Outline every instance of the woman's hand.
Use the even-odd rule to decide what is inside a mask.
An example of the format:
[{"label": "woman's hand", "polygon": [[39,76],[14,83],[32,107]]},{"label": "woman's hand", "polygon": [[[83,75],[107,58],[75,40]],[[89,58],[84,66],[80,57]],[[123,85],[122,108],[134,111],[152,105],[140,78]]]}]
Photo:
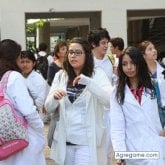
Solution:
[{"label": "woman's hand", "polygon": [[118,159],[120,160],[116,160],[116,165],[126,165],[126,164],[125,160]]},{"label": "woman's hand", "polygon": [[75,86],[77,84],[88,85],[90,82],[91,80],[92,79],[82,74],[81,74],[75,78],[73,82],[73,86]]},{"label": "woman's hand", "polygon": [[163,130],[160,132],[160,136],[161,136],[165,137],[165,130]]},{"label": "woman's hand", "polygon": [[63,89],[59,89],[55,91],[54,94],[54,99],[59,100],[63,98],[65,95],[66,97],[66,91],[63,90]]}]

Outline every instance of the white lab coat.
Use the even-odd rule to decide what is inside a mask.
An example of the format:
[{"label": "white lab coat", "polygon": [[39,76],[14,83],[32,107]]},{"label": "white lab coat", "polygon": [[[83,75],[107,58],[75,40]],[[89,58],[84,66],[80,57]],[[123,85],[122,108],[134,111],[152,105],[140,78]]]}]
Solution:
[{"label": "white lab coat", "polygon": [[29,95],[27,88],[25,84],[25,81],[21,74],[15,71],[14,71],[10,73],[7,85],[7,94],[11,100],[16,110],[17,114],[21,115],[19,116],[24,116],[27,121],[28,125],[28,131],[29,143],[28,147],[27,147],[19,152],[8,158],[6,160],[0,161],[0,165],[46,165],[46,164],[43,152],[44,147],[45,143],[44,132],[44,126],[42,121],[37,111],[36,112],[36,107],[34,106],[33,101]]},{"label": "white lab coat", "polygon": [[114,90],[113,95],[110,99],[111,105],[111,135],[114,151],[158,151],[160,154],[160,159],[156,160],[136,160],[130,161],[132,160],[127,160],[127,165],[161,165],[165,164],[165,137],[163,137],[159,136],[160,131],[162,130],[158,112],[157,103],[156,98],[152,99],[150,95],[144,91],[142,95],[141,106],[135,98],[127,85],[126,84],[125,91],[125,97],[124,104],[120,106],[117,102],[115,95],[116,92]]},{"label": "white lab coat", "polygon": [[36,106],[38,111],[41,110],[44,104],[44,103],[46,96],[47,82],[46,82],[41,74],[33,70],[28,76],[25,80],[29,93],[33,100],[35,105]]},{"label": "white lab coat", "polygon": [[[106,74],[111,84],[113,85],[113,67],[111,62],[107,55],[108,54],[106,54],[103,59],[97,59],[94,55],[93,58],[94,56],[94,61],[95,67],[100,67]],[[105,106],[105,110],[103,116],[105,124],[106,130],[106,138],[105,149],[107,153],[107,156],[109,160],[110,161],[113,149],[112,151],[112,144],[110,140],[111,139],[110,130],[110,113],[109,108],[106,108]]]},{"label": "white lab coat", "polygon": [[[103,136],[105,132],[105,129],[103,121],[103,117],[104,105],[109,106],[109,99],[111,91],[111,85],[106,75],[100,68],[96,68],[94,72],[93,82],[92,80],[88,86],[87,84],[87,89],[82,93],[86,92],[86,96],[85,98],[80,95],[81,99],[86,99],[86,119],[84,124],[86,125],[87,129],[87,136],[89,144],[88,143],[91,154],[90,165],[106,165],[107,161],[106,155],[105,151],[103,147],[103,142],[105,139],[103,140]],[[54,137],[51,149],[51,153],[52,159],[54,159],[58,165],[64,165],[66,150],[66,132],[65,127],[66,121],[65,116],[66,118],[65,111],[66,111],[65,104],[65,98],[64,98],[60,100],[59,101],[54,99],[53,94],[54,94],[54,90],[57,89],[61,88],[65,90],[66,90],[68,77],[67,76],[64,71],[60,77],[59,75],[61,71],[60,71],[58,72],[57,72],[48,96],[45,102],[45,106],[47,111],[49,112],[53,112],[59,104],[60,119],[58,124],[57,125],[54,135]],[[59,76],[60,78],[60,83],[59,80]]]},{"label": "white lab coat", "polygon": [[94,55],[94,61],[95,67],[99,67],[104,70],[104,71],[106,74],[108,78],[112,85],[112,78],[113,72],[113,68],[112,64],[106,54],[103,59],[99,60],[101,59],[97,59]]}]

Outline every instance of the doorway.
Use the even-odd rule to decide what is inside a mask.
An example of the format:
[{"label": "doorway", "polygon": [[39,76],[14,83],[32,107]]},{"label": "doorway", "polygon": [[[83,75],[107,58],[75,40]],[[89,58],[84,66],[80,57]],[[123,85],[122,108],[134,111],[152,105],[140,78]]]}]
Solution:
[{"label": "doorway", "polygon": [[[40,41],[41,42],[46,42],[51,51],[52,51],[55,45],[58,40],[65,40],[67,41],[74,37],[86,37],[90,29],[93,29],[101,27],[101,11],[81,12],[55,12],[51,11],[47,13],[25,13],[26,23],[26,41],[27,49],[32,49],[32,47],[37,47]],[[29,21],[34,21],[33,23],[29,23]],[[28,32],[28,28],[32,30],[31,31],[29,30]]]},{"label": "doorway", "polygon": [[128,45],[138,45],[141,41],[145,40],[149,40],[153,42],[156,46],[157,49],[159,53],[164,52],[165,52],[165,10],[128,10],[127,13],[127,22],[128,26],[127,31]]}]

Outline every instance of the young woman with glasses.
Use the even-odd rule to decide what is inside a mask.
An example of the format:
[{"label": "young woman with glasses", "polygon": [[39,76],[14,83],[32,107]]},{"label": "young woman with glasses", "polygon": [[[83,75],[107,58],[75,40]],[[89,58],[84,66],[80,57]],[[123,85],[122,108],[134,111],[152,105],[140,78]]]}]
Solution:
[{"label": "young woman with glasses", "polygon": [[106,75],[102,70],[98,68],[94,68],[93,55],[92,57],[90,45],[86,39],[80,38],[74,38],[70,43],[68,52],[66,60],[64,62],[64,71],[56,73],[50,92],[46,100],[45,105],[48,112],[54,111],[55,108],[59,106],[60,117],[59,121],[55,130],[54,137],[51,149],[51,158],[55,160],[57,164],[64,165],[76,165],[80,164],[87,165],[106,165],[106,156],[105,151],[102,145],[105,141],[104,136],[104,132],[105,130],[103,122],[103,116],[104,106],[109,107],[109,99],[110,95],[111,85]]}]

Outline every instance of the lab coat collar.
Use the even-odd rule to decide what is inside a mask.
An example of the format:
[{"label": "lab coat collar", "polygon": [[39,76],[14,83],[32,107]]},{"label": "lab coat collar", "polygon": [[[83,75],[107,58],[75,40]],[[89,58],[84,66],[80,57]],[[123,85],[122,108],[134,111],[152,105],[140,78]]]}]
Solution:
[{"label": "lab coat collar", "polygon": [[146,102],[149,96],[150,97],[151,97],[150,94],[147,94],[146,91],[151,92],[149,90],[145,90],[145,87],[142,94],[141,103],[141,105],[139,103],[134,96],[131,91],[129,87],[128,86],[127,84],[125,87],[125,102],[130,102],[128,103],[133,104],[137,106],[140,106]]}]

